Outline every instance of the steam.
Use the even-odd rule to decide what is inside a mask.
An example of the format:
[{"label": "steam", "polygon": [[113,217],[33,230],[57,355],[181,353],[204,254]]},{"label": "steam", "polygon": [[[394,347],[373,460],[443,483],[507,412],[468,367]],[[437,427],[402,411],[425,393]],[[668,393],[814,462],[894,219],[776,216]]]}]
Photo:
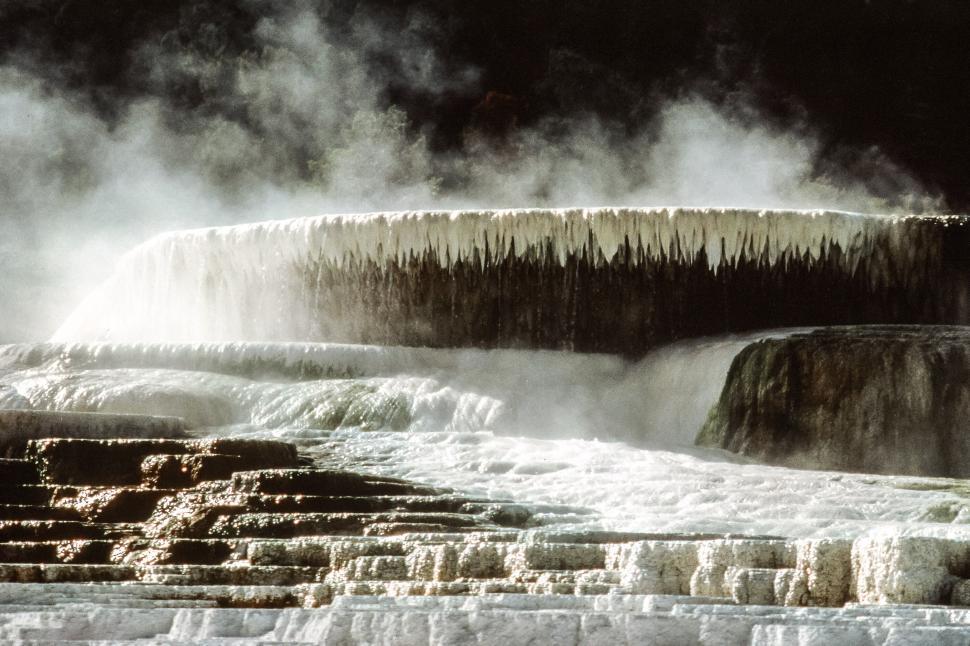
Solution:
[{"label": "steam", "polygon": [[[91,288],[106,277],[119,254],[150,235],[166,230],[342,211],[614,204],[846,209],[862,211],[932,210],[940,207],[914,179],[872,150],[853,156],[851,168],[821,159],[821,145],[808,128],[786,133],[761,122],[755,109],[741,100],[730,106],[716,105],[687,91],[668,100],[651,121],[637,128],[588,116],[568,119],[551,117],[527,129],[514,129],[500,138],[469,130],[461,151],[441,152],[387,97],[391,85],[435,96],[484,96],[478,71],[438,57],[432,45],[435,26],[416,14],[403,32],[385,27],[378,16],[360,15],[351,22],[351,34],[333,34],[315,11],[294,3],[258,21],[253,31],[258,53],[227,61],[219,56],[219,33],[201,48],[182,48],[165,40],[149,43],[133,54],[134,68],[144,71],[148,97],[117,104],[111,119],[98,112],[79,93],[36,73],[38,63],[26,52],[0,67],[0,284],[0,342],[45,338]],[[204,99],[188,107],[165,92],[164,87],[202,87]]]},{"label": "steam", "polygon": [[[0,349],[0,403],[16,408],[167,415],[185,418],[191,426],[224,426],[241,422],[268,428],[403,430],[414,432],[491,432],[539,438],[565,438],[622,441],[641,446],[690,447],[720,394],[734,356],[759,338],[783,338],[789,331],[779,331],[693,339],[656,350],[635,363],[612,355],[515,350],[462,350],[290,343],[190,344],[25,344]],[[310,373],[354,376],[346,378],[306,378]],[[267,373],[249,373],[253,366],[272,367]],[[303,373],[303,380],[279,379],[279,375],[295,376]]]}]

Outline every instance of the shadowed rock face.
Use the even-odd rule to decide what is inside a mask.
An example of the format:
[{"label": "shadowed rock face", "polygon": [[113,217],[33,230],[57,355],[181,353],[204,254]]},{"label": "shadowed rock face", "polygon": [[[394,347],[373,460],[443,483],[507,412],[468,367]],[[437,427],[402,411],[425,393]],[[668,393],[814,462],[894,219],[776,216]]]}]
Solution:
[{"label": "shadowed rock face", "polygon": [[970,476],[970,327],[843,327],[758,342],[744,349],[733,361],[723,393],[696,442],[701,445],[719,447],[777,465],[873,473],[961,477]]},{"label": "shadowed rock face", "polygon": [[[737,209],[598,209],[420,212],[328,216],[165,234],[134,249],[117,272],[76,310],[55,334],[54,341],[254,341],[317,341],[429,347],[530,348],[637,355],[676,339],[778,327],[860,324],[970,324],[970,225],[967,217],[885,217],[832,212],[756,211]],[[103,313],[113,311],[109,327]]]},{"label": "shadowed rock face", "polygon": [[10,457],[23,451],[29,440],[48,438],[87,438],[91,439],[106,438],[112,439],[119,438],[185,438],[185,422],[181,418],[138,415],[27,410],[0,410],[0,454]]},{"label": "shadowed rock face", "polygon": [[[867,271],[845,272],[837,251],[820,259],[795,256],[773,265],[758,253],[711,269],[703,250],[695,256],[653,260],[634,247],[625,247],[610,259],[578,253],[568,256],[561,266],[539,253],[522,257],[487,258],[483,262],[462,260],[443,268],[434,253],[406,264],[363,263],[352,272],[324,260],[310,264],[307,292],[314,291],[320,303],[341,303],[340,316],[322,309],[314,319],[316,327],[309,332],[312,338],[395,345],[441,347],[522,348],[615,353],[638,357],[654,347],[679,339],[766,328],[854,323],[967,323],[962,280],[952,280],[956,265],[941,267],[938,275],[909,281],[905,276],[889,274],[875,282]],[[939,289],[929,289],[935,280]]]},{"label": "shadowed rock face", "polygon": [[[54,435],[70,435],[80,421],[94,419],[24,411],[6,417],[9,437],[20,438],[22,447],[8,447],[14,456],[0,459],[0,584],[30,582],[144,581],[182,585],[229,585],[284,586],[315,581],[327,573],[301,562],[284,567],[252,567],[241,559],[250,541],[325,536],[324,546],[350,538],[371,540],[411,533],[454,536],[481,532],[499,535],[508,528],[521,528],[530,522],[532,513],[518,505],[474,498],[397,479],[339,470],[311,468],[292,444],[279,441],[229,438],[165,439],[139,437],[111,438],[56,437],[41,439],[22,439],[43,426]],[[125,420],[146,434],[169,418],[131,418]],[[269,602],[265,598],[236,601],[243,605],[296,605],[292,595]]]}]

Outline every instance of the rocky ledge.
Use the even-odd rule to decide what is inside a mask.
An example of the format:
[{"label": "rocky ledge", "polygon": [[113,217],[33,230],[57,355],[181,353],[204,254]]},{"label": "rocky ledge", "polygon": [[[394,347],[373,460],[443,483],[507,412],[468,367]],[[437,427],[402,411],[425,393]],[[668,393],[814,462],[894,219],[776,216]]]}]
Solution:
[{"label": "rocky ledge", "polygon": [[[484,643],[507,643],[528,638],[537,643],[575,643],[596,638],[611,643],[638,643],[648,636],[657,644],[797,643],[823,626],[834,642],[883,644],[914,636],[940,640],[970,620],[970,547],[962,541],[908,537],[790,540],[771,537],[566,531],[539,526],[529,510],[513,503],[474,498],[412,482],[343,470],[314,468],[290,443],[236,438],[27,438],[0,466],[0,640],[150,640],[157,644],[245,638],[273,642],[377,643],[400,637],[402,643],[462,643],[470,633],[483,635]],[[903,623],[885,624],[887,611]],[[929,609],[906,604],[938,604]]]},{"label": "rocky ledge", "polygon": [[719,447],[775,465],[883,474],[970,477],[970,327],[929,326],[828,327],[784,338],[762,340],[747,347],[733,360],[723,392],[696,442],[701,445]]},{"label": "rocky ledge", "polygon": [[[531,514],[518,505],[471,498],[401,480],[340,470],[312,468],[292,444],[277,441],[223,438],[203,439],[142,438],[98,439],[72,437],[34,438],[36,428],[51,421],[47,413],[20,413],[24,426],[8,425],[4,436],[8,457],[0,459],[0,583],[75,583],[136,581],[175,585],[288,586],[322,581],[331,562],[329,545],[356,539],[367,554],[376,550],[373,539],[408,534],[459,536],[466,532],[487,533],[526,526]],[[292,590],[282,596],[244,593],[232,603],[261,605],[294,604]],[[285,554],[286,564],[274,563],[270,554]],[[384,548],[400,557],[400,546]]]},{"label": "rocky ledge", "polygon": [[47,411],[13,409],[0,409],[0,456],[10,458],[23,453],[28,441],[32,439],[63,438],[112,439],[187,438],[186,424],[182,418],[174,417],[121,414]]}]

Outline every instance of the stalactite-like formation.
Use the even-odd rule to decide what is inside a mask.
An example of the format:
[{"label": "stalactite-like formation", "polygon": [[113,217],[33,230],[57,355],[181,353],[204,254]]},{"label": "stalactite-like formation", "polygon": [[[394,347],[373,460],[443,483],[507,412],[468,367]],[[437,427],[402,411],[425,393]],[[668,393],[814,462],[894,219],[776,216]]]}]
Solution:
[{"label": "stalactite-like formation", "polygon": [[[639,354],[656,345],[679,338],[772,327],[862,323],[970,323],[970,228],[961,217],[890,217],[828,212],[762,212],[733,210],[595,209],[562,211],[442,212],[333,216],[172,234],[150,241],[127,256],[115,276],[84,304],[58,332],[56,340],[303,340],[454,347],[514,347]],[[108,328],[101,314],[109,301],[114,313]]]}]

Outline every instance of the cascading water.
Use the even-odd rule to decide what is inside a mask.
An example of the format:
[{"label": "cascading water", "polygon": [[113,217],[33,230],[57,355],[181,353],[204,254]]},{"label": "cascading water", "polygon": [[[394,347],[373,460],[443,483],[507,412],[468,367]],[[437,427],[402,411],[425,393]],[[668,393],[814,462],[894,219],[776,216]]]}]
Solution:
[{"label": "cascading water", "polygon": [[964,218],[868,216],[848,213],[703,209],[602,209],[386,213],[357,216],[332,216],[166,234],[150,240],[125,256],[113,276],[75,311],[53,336],[55,341],[317,341],[441,347],[500,347],[561,349],[637,355],[670,340],[769,328],[840,323],[960,323],[970,321],[968,262],[961,250],[968,236]]},{"label": "cascading water", "polygon": [[[7,347],[0,356],[5,405],[44,409],[177,415],[208,434],[244,434],[295,439],[323,460],[531,502],[563,502],[598,512],[581,522],[629,529],[752,530],[800,536],[823,515],[825,532],[857,533],[876,523],[918,520],[930,494],[913,494],[913,504],[881,502],[882,490],[850,478],[833,487],[825,478],[737,464],[737,457],[692,445],[719,395],[732,358],[751,341],[785,332],[690,340],[649,350],[668,339],[714,332],[829,322],[962,321],[968,316],[964,263],[953,261],[953,249],[965,235],[964,219],[869,216],[848,213],[669,209],[577,209],[513,211],[389,213],[315,218],[173,233],[150,240],[124,257],[114,275],[73,313],[48,344]],[[608,349],[642,358],[518,349],[483,350],[468,347]],[[847,493],[869,500],[862,515],[824,502]],[[819,507],[807,506],[798,488],[810,490]],[[318,343],[349,340],[380,345]]]},{"label": "cascading water", "polygon": [[[693,447],[694,438],[718,397],[733,356],[756,339],[788,334],[778,331],[739,337],[695,340],[661,348],[636,361],[604,355],[502,350],[455,350],[315,344],[47,344],[8,346],[0,351],[0,379],[17,407],[53,410],[174,415],[186,419],[200,434],[274,438],[295,441],[324,464],[410,478],[491,497],[508,497],[532,505],[565,504],[570,513],[557,512],[546,519],[558,526],[640,531],[748,532],[795,536],[843,534],[854,535],[872,528],[919,520],[943,494],[896,490],[890,499],[872,478],[844,476],[835,480],[815,474],[748,464],[724,452]],[[843,506],[847,497],[865,501],[866,513]],[[928,527],[923,529],[959,535],[960,526]]]},{"label": "cascading water", "polygon": [[594,438],[689,447],[720,392],[732,358],[754,339],[785,334],[777,332],[739,337],[690,341],[658,350],[635,362],[611,356],[528,351],[445,350],[316,344],[48,344],[9,346],[0,350],[0,373],[16,407],[87,412],[133,412],[184,417],[194,427],[243,423],[273,428],[288,427],[329,431],[339,429],[478,432],[485,431],[545,438]]},{"label": "cascading water", "polygon": [[[882,217],[826,212],[595,209],[591,210],[376,214],[326,217],[167,234],[137,247],[46,343],[0,346],[0,410],[0,428],[1,468],[28,483],[42,471],[55,485],[0,487],[0,497],[49,495],[51,505],[0,505],[0,512],[46,520],[0,521],[0,569],[0,600],[23,593],[54,607],[15,605],[0,633],[61,635],[64,612],[85,620],[71,635],[192,641],[211,636],[293,641],[377,642],[404,634],[413,643],[463,643],[472,632],[491,644],[526,635],[533,617],[584,622],[569,634],[537,633],[536,643],[578,642],[622,627],[622,639],[726,646],[747,635],[760,644],[762,605],[822,606],[841,622],[856,616],[844,603],[934,603],[969,599],[970,504],[960,481],[769,467],[743,455],[838,461],[843,446],[878,446],[881,455],[867,462],[881,474],[909,420],[949,420],[926,413],[935,401],[966,403],[960,380],[970,378],[963,327],[823,326],[832,323],[966,323],[970,312],[966,219]],[[68,439],[26,440],[17,423],[43,429],[72,424]],[[40,543],[19,538],[83,531],[110,539]],[[860,612],[866,634],[891,644],[878,610]],[[889,433],[873,433],[863,422],[882,410],[901,411]],[[140,604],[146,622],[113,621],[112,603]],[[940,428],[937,461],[949,469],[951,428]],[[78,613],[64,594],[113,599]],[[787,613],[763,621],[811,625],[820,615]],[[161,439],[129,423],[131,414],[150,416]],[[953,613],[919,623],[952,627],[966,618]],[[87,457],[92,445],[117,457],[117,465]],[[842,365],[846,337],[863,366]],[[851,416],[840,409],[840,387],[856,408]],[[93,576],[122,580],[90,587]],[[904,388],[916,370],[920,388]],[[873,364],[887,374],[869,378]]]}]

